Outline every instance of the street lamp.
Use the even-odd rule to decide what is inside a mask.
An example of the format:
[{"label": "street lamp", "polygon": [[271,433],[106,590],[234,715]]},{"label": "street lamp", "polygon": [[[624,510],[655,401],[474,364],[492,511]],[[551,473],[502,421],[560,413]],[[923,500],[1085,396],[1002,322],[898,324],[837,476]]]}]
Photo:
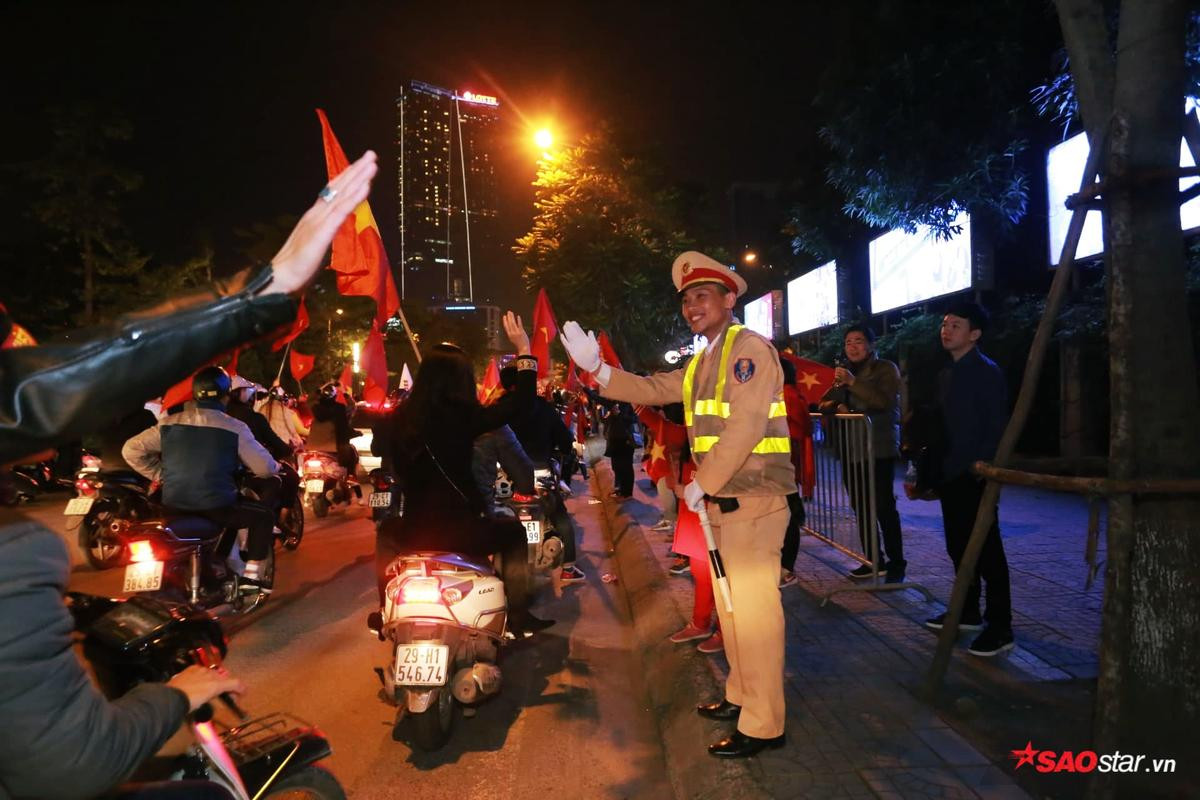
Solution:
[{"label": "street lamp", "polygon": [[534,141],[538,148],[544,151],[548,151],[555,141],[552,133],[548,128],[544,128],[537,131],[534,136]]},{"label": "street lamp", "polygon": [[758,258],[757,254],[753,250],[749,250],[744,253],[742,259],[743,263],[749,266],[753,265],[757,262]]},{"label": "street lamp", "polygon": [[360,342],[352,342],[352,371],[355,375],[359,372],[360,366]]}]

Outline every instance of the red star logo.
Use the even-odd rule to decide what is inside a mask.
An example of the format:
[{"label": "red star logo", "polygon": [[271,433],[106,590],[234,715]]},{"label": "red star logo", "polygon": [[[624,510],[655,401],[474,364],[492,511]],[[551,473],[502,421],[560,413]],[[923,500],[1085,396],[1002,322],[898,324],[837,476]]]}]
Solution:
[{"label": "red star logo", "polygon": [[1026,764],[1033,766],[1034,760],[1034,756],[1040,751],[1033,748],[1030,740],[1024,749],[1011,751],[1013,758],[1017,761],[1014,770]]}]

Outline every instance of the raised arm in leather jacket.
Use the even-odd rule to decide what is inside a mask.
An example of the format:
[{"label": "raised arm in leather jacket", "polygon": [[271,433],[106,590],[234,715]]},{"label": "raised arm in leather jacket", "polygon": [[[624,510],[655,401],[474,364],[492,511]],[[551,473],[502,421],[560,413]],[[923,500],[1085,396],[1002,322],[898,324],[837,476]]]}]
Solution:
[{"label": "raised arm in leather jacket", "polygon": [[153,308],[123,316],[109,326],[73,334],[70,341],[55,341],[39,346],[0,350],[0,463],[6,463],[83,434],[110,419],[117,418],[163,392],[218,355],[246,341],[269,332],[295,318],[297,302],[285,294],[257,294],[270,283],[271,271],[267,267],[252,278],[247,270],[212,290],[173,300]]}]

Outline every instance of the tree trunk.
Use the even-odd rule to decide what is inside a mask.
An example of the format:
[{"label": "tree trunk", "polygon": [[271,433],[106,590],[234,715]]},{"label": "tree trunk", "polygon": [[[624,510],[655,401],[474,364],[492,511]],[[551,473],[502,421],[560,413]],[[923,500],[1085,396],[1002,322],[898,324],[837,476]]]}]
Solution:
[{"label": "tree trunk", "polygon": [[[1103,4],[1087,0],[1057,0],[1086,127],[1093,134],[1111,124],[1105,174],[1111,413],[1110,478],[1200,478],[1200,401],[1186,300],[1182,235],[1179,229],[1178,180],[1167,176],[1177,168],[1182,125],[1187,0],[1132,0],[1121,5],[1115,72],[1106,31],[1097,31]],[[1200,502],[1193,498],[1117,496],[1110,503],[1107,569],[1096,715],[1096,750],[1176,758],[1180,766],[1200,761],[1197,731],[1200,721],[1200,601],[1194,576],[1200,565]],[[1095,774],[1094,793],[1101,796],[1158,796],[1184,791],[1191,767],[1182,767],[1174,776],[1140,773],[1116,776]],[[1112,86],[1108,105],[1104,85]]]}]

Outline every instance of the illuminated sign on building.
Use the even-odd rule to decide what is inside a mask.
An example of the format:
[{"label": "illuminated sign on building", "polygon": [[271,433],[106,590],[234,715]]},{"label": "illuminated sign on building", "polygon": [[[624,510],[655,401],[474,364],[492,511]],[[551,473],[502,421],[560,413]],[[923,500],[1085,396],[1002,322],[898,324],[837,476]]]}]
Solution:
[{"label": "illuminated sign on building", "polygon": [[470,91],[466,91],[461,94],[459,99],[466,102],[475,103],[498,107],[499,103],[496,97],[477,94]]}]

